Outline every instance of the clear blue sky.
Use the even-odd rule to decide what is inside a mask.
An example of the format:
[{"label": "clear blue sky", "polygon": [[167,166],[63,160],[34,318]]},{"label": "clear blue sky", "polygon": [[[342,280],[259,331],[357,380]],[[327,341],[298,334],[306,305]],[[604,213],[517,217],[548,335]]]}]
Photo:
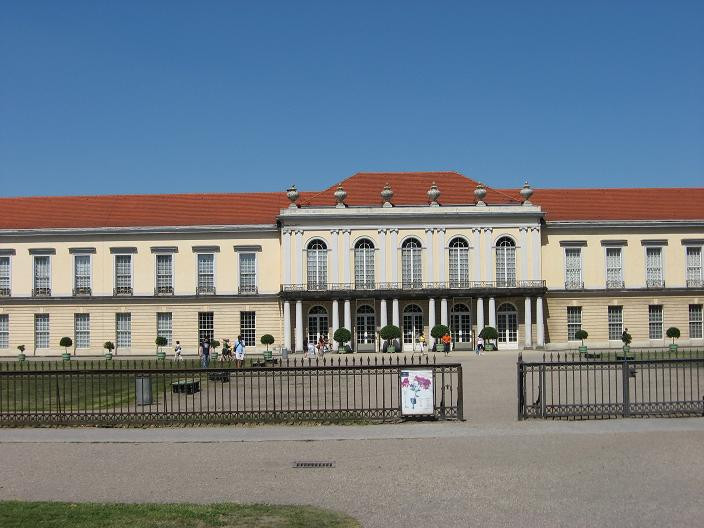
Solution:
[{"label": "clear blue sky", "polygon": [[389,2],[81,1],[3,1],[0,20],[0,191],[1,195],[137,193],[280,190],[293,183],[306,190],[322,189],[358,171],[455,170],[496,187],[517,187],[527,178],[535,187],[578,186],[704,186],[704,1],[510,2]]}]

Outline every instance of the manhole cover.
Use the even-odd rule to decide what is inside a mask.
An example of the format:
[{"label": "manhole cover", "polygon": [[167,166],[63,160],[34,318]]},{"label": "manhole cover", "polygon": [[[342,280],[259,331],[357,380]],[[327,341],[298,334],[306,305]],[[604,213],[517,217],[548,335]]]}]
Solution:
[{"label": "manhole cover", "polygon": [[292,468],[335,468],[335,461],[297,461],[292,464]]}]

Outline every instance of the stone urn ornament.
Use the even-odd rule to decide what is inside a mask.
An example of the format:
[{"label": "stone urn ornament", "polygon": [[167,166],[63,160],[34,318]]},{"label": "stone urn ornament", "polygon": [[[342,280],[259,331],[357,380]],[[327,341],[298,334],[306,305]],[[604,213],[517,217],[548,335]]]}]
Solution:
[{"label": "stone urn ornament", "polygon": [[480,181],[477,185],[474,191],[474,195],[476,200],[476,206],[486,206],[484,199],[487,193],[486,189]]},{"label": "stone urn ornament", "polygon": [[347,196],[347,192],[343,188],[341,184],[338,184],[337,190],[333,193],[336,201],[336,207],[341,208],[347,207],[344,201]]},{"label": "stone urn ornament", "polygon": [[436,183],[434,181],[427,193],[428,198],[431,206],[439,206],[439,203],[437,201],[441,193]]},{"label": "stone urn ornament", "polygon": [[295,208],[297,207],[296,202],[299,198],[300,194],[297,189],[295,185],[293,185],[287,189],[286,193],[288,198],[291,202],[291,203],[288,208]]},{"label": "stone urn ornament", "polygon": [[394,194],[389,183],[386,183],[383,189],[380,194],[383,201],[383,207],[393,207],[393,204],[391,202]]},{"label": "stone urn ornament", "polygon": [[523,205],[533,205],[530,201],[531,196],[532,196],[534,191],[533,190],[527,181],[526,181],[520,191],[520,193],[523,199]]}]

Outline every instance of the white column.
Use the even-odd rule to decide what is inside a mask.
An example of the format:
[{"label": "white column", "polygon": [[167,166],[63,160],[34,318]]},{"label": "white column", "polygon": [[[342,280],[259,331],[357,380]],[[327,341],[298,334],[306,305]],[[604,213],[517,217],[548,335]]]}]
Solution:
[{"label": "white column", "polygon": [[525,348],[532,348],[532,325],[531,302],[531,298],[526,296],[525,301],[524,309],[525,343]]},{"label": "white column", "polygon": [[473,236],[473,246],[472,253],[473,257],[472,264],[472,280],[476,282],[481,281],[481,230],[480,228],[472,228]]},{"label": "white column", "polygon": [[[295,248],[296,270],[296,283],[300,285],[304,284],[303,277],[303,253],[302,240],[303,230],[295,230],[295,242],[296,240]],[[297,342],[296,346],[300,346]]]},{"label": "white column", "polygon": [[448,302],[447,298],[441,298],[441,324],[447,326],[448,326]]},{"label": "white column", "polygon": [[352,332],[351,314],[351,309],[350,300],[345,300],[344,303],[344,327],[351,332]]},{"label": "white column", "polygon": [[518,275],[518,280],[528,280],[531,276],[528,269],[528,255],[529,251],[528,244],[528,227],[519,227],[520,237],[520,242],[521,264],[521,272],[519,276]]},{"label": "white column", "polygon": [[495,300],[494,296],[489,298],[488,309],[489,313],[488,314],[489,326],[496,328],[496,313]]},{"label": "white column", "polygon": [[[399,282],[398,277],[399,276],[398,269],[399,262],[398,261],[398,228],[391,228],[390,231],[391,235],[390,248],[391,282],[395,283]],[[398,326],[395,322],[394,324]]]},{"label": "white column", "polygon": [[399,304],[399,300],[397,299],[393,299],[392,302],[392,324],[395,326],[400,327]]},{"label": "white column", "polygon": [[433,228],[426,228],[425,231],[426,235],[425,262],[425,282],[434,282],[433,260],[434,252],[434,245]]},{"label": "white column", "polygon": [[387,326],[388,322],[387,315],[388,317],[387,308],[387,303],[385,299],[381,299],[380,302],[380,328]]},{"label": "white column", "polygon": [[295,334],[295,347],[297,352],[303,351],[303,322],[302,305],[302,301],[298,300],[300,301],[296,301],[295,314],[296,323]]},{"label": "white column", "polygon": [[438,277],[438,282],[446,282],[446,267],[445,262],[447,254],[446,243],[445,237],[446,229],[444,228],[437,228],[438,237],[439,255],[439,260],[437,261]]},{"label": "white column", "polygon": [[531,227],[532,239],[533,263],[533,280],[542,280],[541,261],[541,236],[539,227]]},{"label": "white column", "polygon": [[493,228],[484,228],[484,250],[483,259],[486,265],[486,276],[484,280],[489,281],[489,282],[494,281],[494,271],[493,252],[492,248],[493,244],[492,236]]},{"label": "white column", "polygon": [[485,326],[484,319],[484,305],[483,298],[479,297],[477,300],[476,315],[477,313],[477,337]]},{"label": "white column", "polygon": [[284,339],[284,347],[289,351],[291,351],[291,326],[290,301],[284,301],[283,313],[283,317]]},{"label": "white column", "polygon": [[428,313],[428,334],[427,339],[430,347],[432,347],[434,343],[434,339],[430,333],[435,325],[435,298],[429,298]]},{"label": "white column", "polygon": [[330,282],[334,284],[340,282],[338,277],[339,269],[338,239],[338,229],[330,229],[331,239],[331,256],[329,269],[330,273]]},{"label": "white column", "polygon": [[386,269],[387,265],[386,260],[386,229],[378,229],[379,237],[379,258],[377,264],[379,281],[383,283],[387,282],[387,278]]},{"label": "white column", "polygon": [[[332,328],[330,334],[330,338],[334,336],[335,331],[340,328],[339,321],[339,311],[338,300],[334,299],[332,302]],[[336,343],[333,339],[329,339],[332,341],[333,347],[336,351],[338,347],[337,341]]]},{"label": "white column", "polygon": [[283,281],[284,284],[291,284],[291,230],[287,228],[283,230],[282,234],[283,238],[282,243],[282,259]]},{"label": "white column", "polygon": [[345,284],[350,284],[352,282],[350,274],[350,233],[351,233],[349,229],[344,229],[343,232],[344,237],[343,240],[342,254],[343,264],[343,274]]},{"label": "white column", "polygon": [[536,346],[539,347],[544,347],[544,338],[543,305],[543,301],[542,297],[536,297],[536,335],[537,333]]}]

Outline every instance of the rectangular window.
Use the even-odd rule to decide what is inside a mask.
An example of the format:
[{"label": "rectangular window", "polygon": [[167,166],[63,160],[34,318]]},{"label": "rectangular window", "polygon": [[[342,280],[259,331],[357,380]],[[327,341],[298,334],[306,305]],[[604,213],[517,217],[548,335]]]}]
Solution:
[{"label": "rectangular window", "polygon": [[239,253],[239,294],[249,294],[257,292],[256,281],[256,255],[253,253]]},{"label": "rectangular window", "polygon": [[240,334],[243,338],[245,346],[255,346],[256,342],[256,313],[253,311],[246,311],[244,312],[240,312]]},{"label": "rectangular window", "polygon": [[157,336],[166,338],[167,342],[167,346],[172,346],[172,313],[162,312],[164,313],[157,313]]},{"label": "rectangular window", "polygon": [[73,291],[74,295],[91,295],[91,255],[74,255],[74,289]]},{"label": "rectangular window", "polygon": [[9,314],[0,314],[0,349],[5,349],[9,348]]},{"label": "rectangular window", "polygon": [[50,343],[49,322],[49,314],[35,314],[35,348],[39,349],[48,348]]},{"label": "rectangular window", "polygon": [[623,306],[608,306],[608,336],[609,340],[620,340],[623,332]]},{"label": "rectangular window", "polygon": [[155,293],[158,295],[171,295],[174,293],[173,284],[173,256],[170,254],[156,254],[156,289]]},{"label": "rectangular window", "polygon": [[197,268],[198,276],[197,293],[202,294],[215,294],[214,271],[214,254],[197,254]]},{"label": "rectangular window", "polygon": [[581,248],[565,248],[565,289],[583,289],[582,272],[582,263]]},{"label": "rectangular window", "polygon": [[205,339],[212,341],[214,337],[214,317],[213,312],[198,312],[198,324],[199,334],[198,332],[199,343]]},{"label": "rectangular window", "polygon": [[616,248],[606,248],[606,288],[624,288],[622,260],[622,248],[618,247]]},{"label": "rectangular window", "polygon": [[574,341],[578,340],[575,335],[578,330],[581,330],[582,316],[582,307],[575,307],[571,306],[567,308],[567,325],[568,341]]},{"label": "rectangular window", "polygon": [[116,348],[131,348],[131,313],[118,313],[116,316]]},{"label": "rectangular window", "polygon": [[663,338],[663,309],[662,305],[650,305],[648,309],[649,319],[649,339],[654,340],[658,340]]},{"label": "rectangular window", "polygon": [[702,287],[704,283],[702,279],[702,247],[686,247],[686,282],[688,287]]},{"label": "rectangular window", "polygon": [[34,272],[33,295],[36,296],[46,296],[51,295],[50,270],[50,256],[34,256]]},{"label": "rectangular window", "polygon": [[74,326],[75,344],[76,348],[90,348],[90,314],[78,313],[74,315]]},{"label": "rectangular window", "polygon": [[703,328],[704,324],[703,317],[703,304],[689,304],[689,335],[690,339],[701,339],[703,336]]},{"label": "rectangular window", "polygon": [[10,256],[0,256],[0,296],[10,296],[11,292],[10,265]]},{"label": "rectangular window", "polygon": [[662,259],[662,247],[646,247],[646,286],[650,288],[659,288],[664,287]]},{"label": "rectangular window", "polygon": [[132,255],[115,255],[115,295],[132,295]]}]

